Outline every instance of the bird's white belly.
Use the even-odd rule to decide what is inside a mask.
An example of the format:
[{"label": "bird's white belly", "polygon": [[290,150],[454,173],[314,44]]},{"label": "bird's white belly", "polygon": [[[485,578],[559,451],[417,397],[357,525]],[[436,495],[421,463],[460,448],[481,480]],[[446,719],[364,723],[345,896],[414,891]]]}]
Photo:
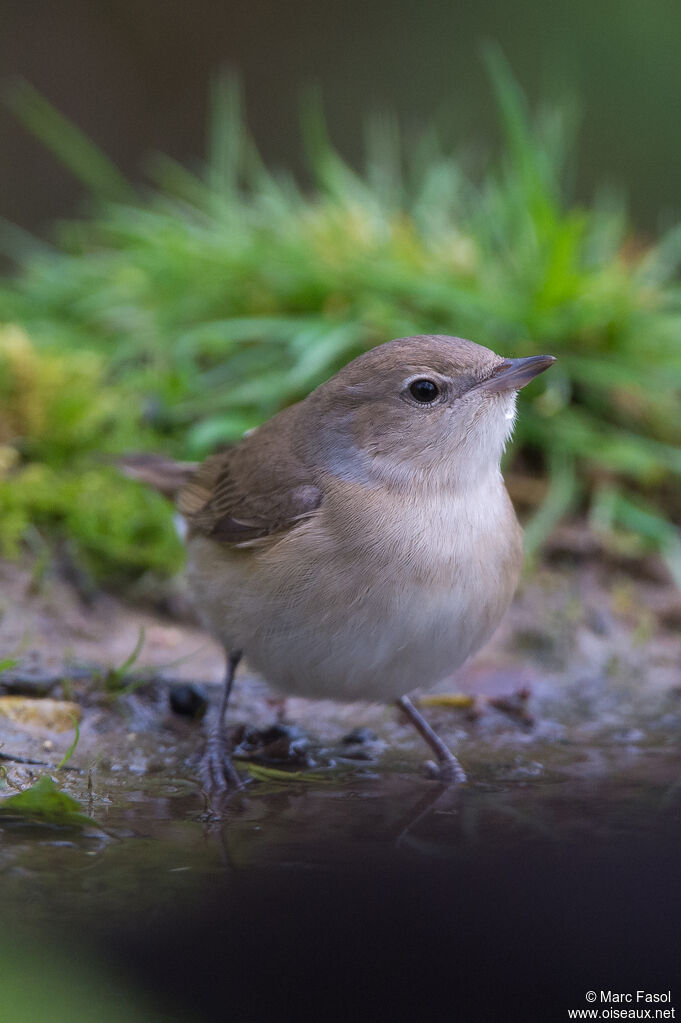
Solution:
[{"label": "bird's white belly", "polygon": [[[307,522],[261,553],[229,550],[200,537],[190,544],[189,575],[203,622],[230,649],[242,649],[249,663],[282,692],[320,698],[391,700],[422,686],[432,686],[450,674],[488,639],[507,607],[518,581],[520,531],[497,529],[496,491],[481,518],[470,519],[456,507],[431,509],[419,505],[417,519],[409,522],[409,508],[400,508],[399,530],[383,529],[380,538],[368,536],[359,528],[353,541],[346,535],[339,548],[336,532],[323,521]],[[508,500],[504,491],[498,509],[507,513]]]},{"label": "bird's white belly", "polygon": [[291,617],[285,608],[275,610],[273,618],[277,625],[258,629],[252,639],[250,661],[271,682],[286,692],[318,698],[385,700],[394,699],[418,687],[433,685],[454,671],[486,637],[481,635],[479,618],[468,602],[455,588],[435,598],[421,588],[406,588],[390,601],[377,593],[353,599],[349,594],[346,609],[331,622],[325,613],[311,615],[303,625],[298,616]]}]

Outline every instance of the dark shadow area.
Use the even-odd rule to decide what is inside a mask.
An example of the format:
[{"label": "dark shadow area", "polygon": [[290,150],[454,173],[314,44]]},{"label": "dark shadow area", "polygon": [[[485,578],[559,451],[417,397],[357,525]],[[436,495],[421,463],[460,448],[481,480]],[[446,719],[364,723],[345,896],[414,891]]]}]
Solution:
[{"label": "dark shadow area", "polygon": [[527,852],[486,851],[455,864],[417,862],[386,856],[321,872],[299,868],[262,873],[217,886],[187,911],[110,936],[107,945],[138,980],[160,991],[190,1018],[193,1011],[202,1019],[232,1018],[243,1021],[372,1019],[378,1021],[446,1018],[470,1021],[566,1019],[568,1009],[587,1005],[585,994],[588,989],[667,991],[678,980],[678,912],[681,893],[677,849],[670,843],[623,844],[613,848],[571,850],[569,854],[543,847]]},{"label": "dark shadow area", "polygon": [[[588,1008],[587,991],[670,993],[673,1009],[678,977],[678,923],[681,900],[678,850],[681,839],[678,786],[620,780],[573,785],[556,779],[539,785],[473,786],[458,795],[419,780],[394,777],[337,788],[256,787],[229,806],[224,823],[200,818],[197,797],[187,794],[165,803],[141,797],[107,823],[107,836],[30,834],[3,827],[5,858],[13,840],[21,870],[5,871],[6,923],[16,915],[51,947],[69,951],[69,961],[87,972],[102,968],[166,1020],[301,1021],[453,1019],[467,1021],[564,1020],[570,1009]],[[32,856],[20,847],[31,838]],[[152,821],[149,810],[167,819]]]}]

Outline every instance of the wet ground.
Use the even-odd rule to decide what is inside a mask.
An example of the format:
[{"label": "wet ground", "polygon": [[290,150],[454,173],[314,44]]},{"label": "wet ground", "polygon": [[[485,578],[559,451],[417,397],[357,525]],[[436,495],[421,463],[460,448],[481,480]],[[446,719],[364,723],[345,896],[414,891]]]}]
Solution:
[{"label": "wet ground", "polygon": [[[221,819],[209,812],[195,778],[206,723],[200,700],[214,704],[220,654],[196,629],[107,601],[86,609],[57,580],[33,594],[28,576],[5,565],[0,656],[19,660],[0,680],[74,702],[81,707],[80,740],[65,768],[57,769],[74,733],[0,718],[5,797],[49,774],[92,820],[76,827],[7,811],[0,819],[0,868],[3,897],[4,1020],[231,1020],[259,1023],[275,1020],[563,1020],[571,1008],[585,1008],[587,990],[672,992],[668,1007],[680,1009],[679,922],[681,912],[681,644],[676,628],[677,596],[661,577],[633,578],[610,568],[554,564],[537,572],[490,646],[423,710],[457,749],[471,782],[459,790],[444,788],[424,777],[422,744],[391,708],[278,699],[259,679],[241,678],[232,717],[246,789],[230,800]],[[119,676],[115,672],[136,644],[140,620],[147,638],[139,659]],[[472,703],[449,697],[460,690],[473,695]],[[177,686],[191,682],[198,702]]]}]

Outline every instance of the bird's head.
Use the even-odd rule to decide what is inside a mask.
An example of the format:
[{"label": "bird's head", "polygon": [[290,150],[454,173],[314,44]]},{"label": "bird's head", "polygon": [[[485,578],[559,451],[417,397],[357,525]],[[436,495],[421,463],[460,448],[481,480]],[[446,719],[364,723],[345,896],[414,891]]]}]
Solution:
[{"label": "bird's head", "polygon": [[517,391],[556,361],[548,354],[515,359],[505,358],[469,340],[441,335],[424,335],[397,339],[378,346],[353,360],[306,399],[301,441],[317,462],[337,476],[360,483],[402,486],[424,481],[436,486],[461,488],[498,469],[501,456],[514,427]]}]

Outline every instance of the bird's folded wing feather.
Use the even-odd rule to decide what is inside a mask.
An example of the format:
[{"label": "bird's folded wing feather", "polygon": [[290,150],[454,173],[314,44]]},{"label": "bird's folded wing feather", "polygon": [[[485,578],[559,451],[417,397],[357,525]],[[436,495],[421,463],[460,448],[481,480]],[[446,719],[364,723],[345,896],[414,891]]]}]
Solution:
[{"label": "bird's folded wing feather", "polygon": [[200,467],[199,463],[191,462],[179,462],[166,456],[149,453],[130,453],[115,459],[115,463],[120,472],[129,478],[143,483],[171,499],[175,499],[179,492],[195,474]]},{"label": "bird's folded wing feather", "polygon": [[280,534],[291,528],[318,508],[322,499],[322,492],[311,480],[303,465],[294,457],[286,443],[289,417],[284,412],[236,445],[207,459],[179,492],[177,503],[178,509],[188,522],[191,533],[204,535],[225,543],[246,544]]}]

